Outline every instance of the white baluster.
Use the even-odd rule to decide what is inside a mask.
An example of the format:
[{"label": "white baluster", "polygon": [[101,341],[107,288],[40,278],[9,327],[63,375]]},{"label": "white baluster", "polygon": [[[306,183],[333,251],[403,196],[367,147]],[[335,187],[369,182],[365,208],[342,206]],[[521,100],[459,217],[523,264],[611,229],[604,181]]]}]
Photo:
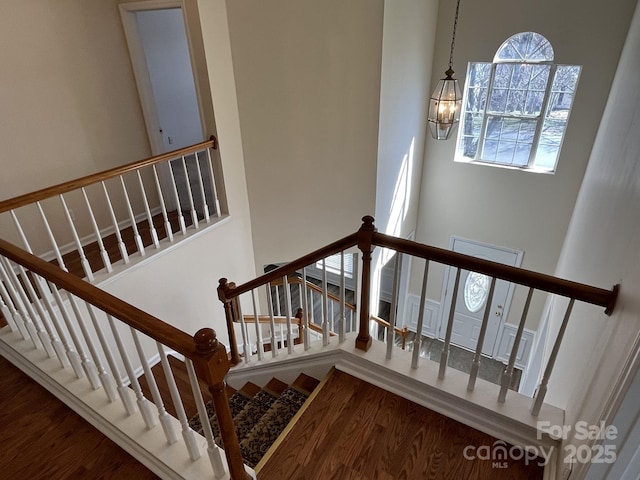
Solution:
[{"label": "white baluster", "polygon": [[83,363],[85,367],[85,371],[93,389],[96,390],[99,388],[101,383],[104,388],[110,402],[114,402],[117,398],[117,395],[110,377],[108,373],[104,368],[92,339],[86,327],[85,320],[78,307],[75,297],[69,293],[69,300],[76,319],[76,322],[80,328],[84,341],[88,348],[91,356],[86,359]]},{"label": "white baluster", "polygon": [[194,205],[193,196],[191,189],[189,176],[185,158],[185,156],[181,156],[182,163],[185,175],[185,180],[188,200],[191,213],[192,221],[193,224],[196,230],[199,228],[199,224],[196,210]]},{"label": "white baluster", "polygon": [[243,344],[243,354],[245,363],[249,363],[249,358],[251,354],[251,351],[249,343],[247,327],[244,317],[241,310],[240,300],[236,297],[235,301],[231,304],[236,306],[241,328],[241,333]]},{"label": "white baluster", "polygon": [[524,329],[524,327],[534,290],[532,286],[529,290],[523,311],[514,341],[508,364],[501,376],[501,387],[498,399],[499,403],[505,403],[507,392],[512,381],[515,363],[521,340]]},{"label": "white baluster", "polygon": [[270,329],[271,350],[273,359],[277,356],[277,346],[275,332],[275,324],[273,306],[273,301],[271,288],[271,284],[269,282],[266,286],[267,293],[269,321]]},{"label": "white baluster", "polygon": [[124,180],[124,176],[120,176],[120,181],[123,193],[125,199],[125,203],[130,219],[134,237],[135,242],[138,250],[141,256],[145,257],[145,251],[144,247],[143,242],[139,233],[135,216],[132,207],[131,203]]},{"label": "white baluster", "polygon": [[33,251],[27,239],[23,229],[20,223],[14,210],[11,210],[10,213],[12,217],[14,223],[23,243],[25,250],[32,254],[33,254]]},{"label": "white baluster", "polygon": [[255,290],[251,290],[253,309],[254,318],[256,334],[256,344],[258,360],[262,360],[264,351],[263,344],[262,334],[262,330],[261,325],[259,319],[259,315],[257,307],[255,294]]},{"label": "white baluster", "polygon": [[94,278],[92,270],[84,252],[84,250],[77,232],[74,222],[63,195],[59,195],[60,200],[72,234],[79,255],[82,268],[88,281],[92,282]]},{"label": "white baluster", "polygon": [[81,189],[87,209],[89,214],[92,227],[94,231],[99,248],[101,257],[105,268],[108,273],[112,272],[113,270],[110,259],[103,242],[102,235],[100,231],[91,205],[84,187],[81,188]]},{"label": "white baluster", "polygon": [[169,221],[166,206],[163,192],[160,183],[156,167],[154,164],[152,167],[157,191],[161,208],[164,224],[166,235],[170,242],[173,242],[173,233],[171,225]]},{"label": "white baluster", "polygon": [[46,216],[40,203],[41,202],[36,202],[37,207],[44,224],[48,236],[53,248],[59,267],[65,271],[69,272],[68,271],[64,263],[63,258],[53,234]]},{"label": "white baluster", "polygon": [[173,189],[174,197],[176,202],[177,208],[177,212],[180,229],[183,235],[186,235],[186,226],[184,218],[182,214],[182,208],[180,202],[180,198],[178,192],[177,185],[175,180],[175,176],[173,170],[172,161],[168,161],[168,166],[170,174],[171,182]]},{"label": "white baluster", "polygon": [[186,414],[178,388],[168,361],[166,353],[162,345],[158,342],[155,342],[159,353],[162,366],[167,382],[172,400],[176,410],[177,416],[180,422],[182,429],[182,435],[190,457],[194,461],[199,459],[201,455],[193,430],[190,428]]},{"label": "white baluster", "polygon": [[285,298],[285,311],[286,317],[287,339],[287,343],[288,353],[291,354],[294,352],[294,342],[292,334],[292,304],[289,284],[288,283],[287,275],[283,275],[283,287]]},{"label": "white baluster", "polygon": [[[107,314],[107,320],[114,339],[129,381],[130,386],[134,392],[139,410],[147,428],[150,429],[154,427],[155,423],[147,401],[143,394],[125,347],[124,346],[120,334],[117,329],[113,317]],[[127,394],[125,406],[128,414],[130,416],[137,412],[129,394]]]},{"label": "white baluster", "polygon": [[204,183],[200,163],[200,159],[198,155],[199,152],[195,152],[195,161],[197,170],[199,190],[202,198],[203,206],[203,213],[205,221],[208,223],[210,222],[210,214],[205,192]]},{"label": "white baluster", "polygon": [[438,378],[443,379],[444,377],[449,355],[450,344],[453,326],[458,290],[458,288],[461,270],[458,267],[456,274],[450,309],[443,348],[441,355]]},{"label": "white baluster", "polygon": [[[41,322],[44,328],[44,332],[39,332],[41,341],[44,345],[48,338],[48,340],[53,348],[55,355],[58,359],[60,364],[63,368],[67,365],[67,360],[64,347],[58,336],[47,320],[46,314],[24,268],[21,265],[17,264],[18,270],[23,279],[23,284],[26,288],[28,295],[28,300],[30,298],[38,313]],[[45,300],[50,293],[46,295],[43,293],[43,300]]]},{"label": "white baluster", "polygon": [[14,305],[13,301],[4,284],[4,281],[0,277],[0,309],[12,332],[18,332],[24,340],[29,340],[29,334],[24,325],[21,318]]},{"label": "white baluster", "polygon": [[308,292],[306,274],[306,268],[303,267],[302,272],[302,282],[300,287],[302,292],[303,298],[302,304],[304,309],[303,324],[304,322],[304,348],[306,352],[310,347],[310,341],[309,322],[312,317],[313,313],[313,306],[309,310],[308,299]]},{"label": "white baluster", "polygon": [[125,264],[129,264],[129,258],[126,246],[123,241],[118,223],[108,191],[104,182],[101,182],[104,193],[111,218],[114,228],[119,250],[122,258]]},{"label": "white baluster", "polygon": [[390,306],[389,325],[387,339],[387,343],[386,358],[389,359],[392,357],[392,352],[395,345],[395,331],[397,316],[397,310],[399,290],[399,281],[403,258],[402,253],[396,251],[396,260],[394,270],[391,305]]},{"label": "white baluster", "polygon": [[538,415],[542,406],[547,390],[547,385],[555,363],[559,350],[568,322],[574,303],[575,299],[570,299],[570,300],[552,350],[540,384],[536,390],[530,413],[534,416]]},{"label": "white baluster", "polygon": [[142,196],[142,198],[149,225],[149,229],[152,241],[155,247],[158,248],[160,247],[159,243],[159,239],[155,227],[149,205],[144,185],[141,174],[139,168],[136,172]]},{"label": "white baluster", "polygon": [[[111,378],[116,382],[118,395],[119,395],[123,405],[127,414],[130,416],[135,409],[129,395],[129,390],[125,384],[123,383],[121,374],[118,368],[111,350],[97,319],[95,313],[91,304],[85,302],[91,319],[104,355],[111,371]],[[111,401],[115,401],[115,397],[112,398],[110,391],[108,394]]]},{"label": "white baluster", "polygon": [[[62,322],[66,323],[66,319],[60,320],[61,310],[59,310],[60,314],[58,314],[49,298],[42,289],[42,284],[44,284],[44,278],[41,283],[36,282],[41,293],[43,302],[56,331],[57,331],[63,345],[65,349],[66,355],[78,380],[84,377],[84,370],[83,370],[80,357],[74,345],[70,343],[64,331],[61,326]],[[55,285],[51,283],[48,283],[47,288],[48,292],[55,291],[54,295],[59,294]],[[67,331],[71,325],[67,323]],[[62,305],[61,301],[58,305]]]},{"label": "white baluster", "polygon": [[429,261],[427,258],[425,264],[422,285],[420,300],[419,312],[415,336],[414,338],[412,356],[412,363],[411,367],[414,369],[418,368],[418,364],[421,346],[423,325],[424,321],[424,312],[426,301],[426,293],[428,277]]},{"label": "white baluster", "polygon": [[[40,300],[30,281],[26,271],[22,265],[17,264],[18,270],[23,279],[22,284],[26,287],[29,297],[35,306],[47,336],[41,335],[40,340],[48,338],[60,363],[60,366],[64,368],[67,364],[67,358],[65,352],[65,348],[58,335],[61,332],[59,327],[56,323],[55,317],[50,318],[54,325],[53,329],[47,319],[47,315],[40,303]],[[50,298],[52,292],[42,292],[42,300],[45,301]]]},{"label": "white baluster", "polygon": [[[2,283],[6,288],[9,296],[16,308],[16,315],[15,317],[18,327],[21,323],[17,320],[21,320],[27,335],[33,344],[34,348],[38,349],[41,344],[51,359],[55,354],[48,344],[42,344],[38,334],[38,329],[31,319],[31,311],[27,310],[19,292],[22,290],[19,284],[17,290],[8,271],[11,267],[8,260],[4,257],[0,257],[0,275],[2,278]],[[25,339],[24,335],[24,331],[20,329],[21,333]]]},{"label": "white baluster", "polygon": [[322,328],[323,346],[329,345],[330,341],[330,335],[328,319],[329,312],[328,303],[327,278],[326,261],[323,257],[322,262],[323,277],[322,298]]},{"label": "white baluster", "polygon": [[276,300],[276,315],[281,316],[282,316],[282,310],[280,300],[280,293],[279,286],[277,285],[275,286]]},{"label": "white baluster", "polygon": [[488,295],[480,331],[474,355],[471,366],[467,389],[470,392],[474,390],[475,384],[479,370],[482,351],[490,314],[492,310],[492,304],[496,281],[496,277],[493,277],[491,283],[489,293]]},{"label": "white baluster", "polygon": [[199,384],[192,361],[188,357],[185,361],[192,391],[196,404],[204,435],[207,441],[207,451],[214,474],[215,478],[219,479],[225,477],[226,473],[225,465],[221,451],[215,443],[214,437],[208,416],[206,406],[202,397]]},{"label": "white baluster", "polygon": [[[54,295],[55,301],[62,316],[64,322],[74,344],[76,353],[73,357],[77,357],[79,366],[82,372],[87,375],[93,388],[96,389],[99,385],[96,375],[90,360],[87,356],[82,343],[64,303],[58,290],[55,285],[49,282],[49,286]],[[79,379],[84,375],[76,373]],[[72,364],[77,360],[73,359]]]},{"label": "white baluster", "polygon": [[130,327],[131,332],[140,361],[143,368],[146,380],[158,413],[158,417],[162,426],[168,443],[171,444],[177,443],[178,439],[171,422],[171,418],[165,410],[164,404],[155,379],[146,359],[136,330]]},{"label": "white baluster", "polygon": [[343,343],[346,338],[346,314],[345,310],[346,308],[345,303],[346,303],[345,280],[345,256],[344,251],[340,251],[341,259],[340,292],[340,309],[339,332],[339,343]]},{"label": "white baluster", "polygon": [[11,210],[10,213],[12,218],[23,244],[25,248],[29,253],[33,253],[33,252],[27,239],[23,229],[20,223],[14,210]]},{"label": "white baluster", "polygon": [[309,310],[309,301],[307,291],[307,275],[306,268],[302,266],[302,279],[300,285],[300,296],[301,294],[300,306],[302,306],[302,326],[303,330],[302,331],[303,335],[302,340],[304,344],[304,349],[308,351],[311,346],[311,339],[309,336],[309,316],[311,313]]},{"label": "white baluster", "polygon": [[331,332],[335,332],[335,315],[334,308],[335,302],[333,299],[329,299],[329,312],[330,326],[330,330]]},{"label": "white baluster", "polygon": [[212,192],[214,199],[216,215],[217,217],[221,217],[221,209],[217,189],[213,169],[213,165],[211,157],[210,149],[207,149],[207,157],[209,169],[211,180]]}]

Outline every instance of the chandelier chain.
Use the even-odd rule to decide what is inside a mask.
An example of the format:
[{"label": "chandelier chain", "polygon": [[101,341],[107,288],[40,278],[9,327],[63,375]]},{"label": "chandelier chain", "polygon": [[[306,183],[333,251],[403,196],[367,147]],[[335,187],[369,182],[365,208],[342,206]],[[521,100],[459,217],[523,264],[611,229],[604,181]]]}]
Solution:
[{"label": "chandelier chain", "polygon": [[456,10],[455,15],[454,21],[452,38],[450,51],[449,64],[449,70],[454,70],[452,69],[453,61],[453,55],[455,44],[456,32],[459,14],[459,12],[460,0],[457,0]]}]

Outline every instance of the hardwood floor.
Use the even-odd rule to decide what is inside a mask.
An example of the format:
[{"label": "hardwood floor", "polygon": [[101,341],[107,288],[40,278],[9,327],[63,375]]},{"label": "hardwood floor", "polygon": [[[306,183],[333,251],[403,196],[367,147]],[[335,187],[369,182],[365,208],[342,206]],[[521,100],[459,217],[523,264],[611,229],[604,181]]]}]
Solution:
[{"label": "hardwood floor", "polygon": [[482,480],[489,479],[543,479],[543,469],[534,461],[527,467],[523,462],[509,460],[505,468],[495,468],[491,460],[466,460],[463,452],[467,445],[492,447],[496,439],[344,373],[335,371],[325,385],[274,453],[263,465],[259,465],[258,479],[318,480],[343,479],[363,480],[420,479]]},{"label": "hardwood floor", "polygon": [[2,440],[0,451],[0,477],[7,480],[28,480],[105,479],[120,479],[153,480],[159,478],[48,392],[0,356],[0,433]]}]

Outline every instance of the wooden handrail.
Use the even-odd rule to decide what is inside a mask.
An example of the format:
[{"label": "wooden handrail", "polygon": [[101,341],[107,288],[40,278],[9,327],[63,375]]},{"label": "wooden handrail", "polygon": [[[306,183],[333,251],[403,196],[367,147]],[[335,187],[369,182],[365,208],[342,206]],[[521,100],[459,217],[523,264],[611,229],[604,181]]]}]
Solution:
[{"label": "wooden handrail", "polygon": [[[322,289],[313,283],[307,280],[306,285],[309,289],[313,290],[318,293],[322,294],[324,293]],[[289,284],[297,284],[302,285],[302,279],[298,276],[293,276],[288,279]],[[341,299],[337,296],[327,291],[327,297],[332,300],[339,303],[341,302]],[[356,311],[356,305],[346,302],[344,307],[352,311]],[[271,282],[271,286],[282,286],[282,279]]]},{"label": "wooden handrail", "polygon": [[[354,233],[332,243],[271,271],[261,276],[240,285],[230,288],[225,288],[226,299],[231,299],[256,288],[283,277],[326,257],[355,246],[357,242],[357,233]],[[220,286],[228,285],[227,279],[224,278],[220,279]]]},{"label": "wooden handrail", "polygon": [[480,273],[518,284],[600,306],[605,308],[605,314],[610,315],[615,307],[619,286],[615,285],[611,290],[604,289],[516,267],[506,265],[451,251],[375,232],[373,236],[373,244],[448,265]]},{"label": "wooden handrail", "polygon": [[0,213],[2,213],[49,198],[82,188],[92,184],[110,179],[141,168],[153,165],[209,148],[217,149],[217,140],[213,135],[209,140],[180,149],[158,155],[93,174],[19,196],[0,202]]},{"label": "wooden handrail", "polygon": [[194,341],[192,336],[174,327],[134,306],[55,266],[19,248],[0,238],[0,254],[62,288],[80,299],[84,300],[139,331],[191,359],[197,359]]}]

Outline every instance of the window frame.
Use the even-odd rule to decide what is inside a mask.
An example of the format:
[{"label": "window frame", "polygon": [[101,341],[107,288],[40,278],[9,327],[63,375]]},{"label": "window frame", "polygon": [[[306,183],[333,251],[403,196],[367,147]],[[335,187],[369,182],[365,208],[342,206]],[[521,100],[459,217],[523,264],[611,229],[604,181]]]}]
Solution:
[{"label": "window frame", "polygon": [[[509,37],[501,44],[491,62],[469,62],[465,81],[460,123],[455,148],[455,161],[463,163],[469,163],[541,173],[548,173],[552,174],[556,171],[577,89],[582,71],[582,66],[578,65],[558,64],[554,63],[553,52],[550,59],[532,60],[500,59],[499,55],[505,45],[515,37],[533,32],[520,32]],[[536,66],[548,64],[549,68],[540,110],[537,115],[491,112],[490,107],[496,79],[496,73],[498,66],[508,64],[521,66],[526,65]],[[536,124],[526,165],[515,164],[497,160],[484,160],[489,121],[493,119],[535,120]],[[545,122],[550,116],[549,108],[559,67],[568,68],[574,67],[578,69],[571,93],[571,101],[567,109],[567,115],[557,147],[557,152],[554,163],[551,167],[540,166],[535,164],[542,137]],[[489,79],[486,87],[486,95],[483,108],[476,111],[468,110],[468,104],[470,97],[470,91],[477,85],[469,85],[471,68],[478,65],[490,65]],[[464,124],[466,116],[472,114],[482,114],[482,122],[478,135],[464,133]],[[464,138],[477,138],[477,146],[473,158],[464,155],[462,144]],[[553,48],[544,35],[537,34],[541,37]],[[532,90],[529,82],[527,86],[527,92]],[[511,90],[508,86],[506,90]],[[516,148],[518,143],[516,139]]]}]

